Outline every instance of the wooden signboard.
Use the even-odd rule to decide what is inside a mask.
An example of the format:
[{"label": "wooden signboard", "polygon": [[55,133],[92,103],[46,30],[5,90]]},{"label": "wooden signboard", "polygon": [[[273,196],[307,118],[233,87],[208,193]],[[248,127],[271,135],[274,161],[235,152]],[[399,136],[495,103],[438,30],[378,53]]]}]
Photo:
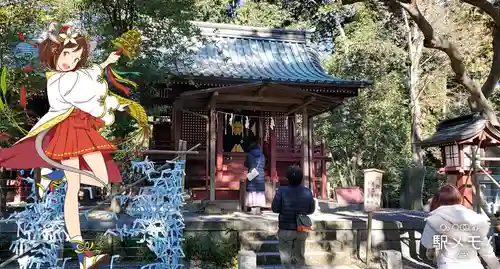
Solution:
[{"label": "wooden signboard", "polygon": [[364,172],[364,210],[368,213],[367,230],[366,256],[366,260],[367,266],[371,261],[371,240],[372,228],[373,212],[381,208],[382,181],[383,171],[375,169],[365,169]]},{"label": "wooden signboard", "polygon": [[372,212],[377,210],[381,207],[382,189],[382,181],[383,171],[375,169],[368,169],[364,171],[364,208],[365,212]]},{"label": "wooden signboard", "polygon": [[365,212],[372,212],[378,210],[382,205],[382,176],[384,173],[383,171],[375,169],[367,169],[363,172],[365,173],[364,192],[364,208]]}]

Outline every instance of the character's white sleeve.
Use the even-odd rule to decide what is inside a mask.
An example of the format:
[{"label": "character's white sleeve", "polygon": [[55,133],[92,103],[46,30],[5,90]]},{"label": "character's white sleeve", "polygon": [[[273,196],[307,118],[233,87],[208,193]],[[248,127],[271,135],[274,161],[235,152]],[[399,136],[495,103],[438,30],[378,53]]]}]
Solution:
[{"label": "character's white sleeve", "polygon": [[83,68],[78,70],[78,72],[82,72],[85,74],[87,74],[92,77],[93,80],[97,80],[97,79],[105,74],[103,74],[104,70],[98,65],[93,65],[92,67],[88,68]]},{"label": "character's white sleeve", "polygon": [[[124,108],[129,105],[127,104],[120,104],[118,99],[115,96],[109,95],[106,98],[106,107],[109,111],[110,108],[113,111],[117,110],[122,111],[124,111]],[[96,64],[89,68],[84,69],[80,69],[79,72],[83,72],[86,74],[90,75],[93,79],[98,80],[104,76],[104,71],[101,67],[101,66]]]},{"label": "character's white sleeve", "polygon": [[100,118],[106,114],[107,110],[104,104],[106,90],[103,91],[103,85],[98,82],[84,72],[64,72],[55,78],[48,81],[48,87],[57,87],[59,93],[64,101],[83,111],[88,113],[95,117]]}]

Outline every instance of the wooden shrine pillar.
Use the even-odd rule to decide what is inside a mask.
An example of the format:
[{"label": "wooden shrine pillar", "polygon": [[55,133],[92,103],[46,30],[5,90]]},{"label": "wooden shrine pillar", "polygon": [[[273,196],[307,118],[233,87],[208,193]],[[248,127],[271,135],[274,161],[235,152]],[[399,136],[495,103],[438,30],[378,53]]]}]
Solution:
[{"label": "wooden shrine pillar", "polygon": [[217,133],[216,129],[217,127],[216,123],[217,119],[217,114],[215,109],[216,107],[216,97],[218,94],[218,92],[214,92],[210,99],[209,108],[210,134],[210,146],[209,144],[210,155],[210,201],[215,201],[216,173],[216,147]]},{"label": "wooden shrine pillar", "polygon": [[[277,135],[276,128],[275,126],[272,130],[270,127],[270,137],[269,135],[270,140],[269,142],[270,146],[269,167],[270,182],[269,187],[270,185],[270,190],[265,192],[270,194],[269,204],[271,204],[274,197],[276,193],[276,186],[278,181],[277,168]],[[276,113],[275,112],[271,112],[271,117],[276,117]]]},{"label": "wooden shrine pillar", "polygon": [[224,151],[223,147],[224,123],[224,115],[220,114],[216,114],[216,120],[217,118],[216,126],[217,132],[216,153],[216,183],[215,187],[217,187],[217,182],[220,182],[219,183],[223,181],[223,175],[224,157],[223,155]]},{"label": "wooden shrine pillar", "polygon": [[205,140],[205,189],[206,193],[205,199],[207,198],[206,197],[210,197],[210,156],[210,128],[211,124],[210,117],[211,115],[209,110],[207,115],[205,129],[206,129]]},{"label": "wooden shrine pillar", "polygon": [[[323,158],[321,161],[321,195],[322,199],[327,199],[328,197],[328,193],[327,188],[328,184],[327,183],[326,166],[326,162]],[[326,153],[325,141],[323,140],[321,144],[321,156],[323,156],[324,157]]]},{"label": "wooden shrine pillar", "polygon": [[310,154],[309,149],[310,144],[309,141],[309,126],[308,119],[309,119],[308,115],[307,106],[302,107],[302,151],[303,157],[302,168],[304,176],[304,185],[310,188],[311,187],[310,182],[310,175],[309,154]]},{"label": "wooden shrine pillar", "polygon": [[[274,187],[275,187],[277,180],[278,182],[277,167],[277,163],[276,159],[277,151],[277,135],[276,128],[272,128],[274,129],[270,129],[270,177],[271,179],[274,183]],[[271,114],[273,118],[277,115],[274,112]]]},{"label": "wooden shrine pillar", "polygon": [[473,201],[474,193],[473,184],[471,176],[468,176],[469,172],[464,173],[466,174],[448,174],[447,177],[446,183],[448,184],[455,185],[461,194],[462,196],[462,205],[467,208],[469,209],[473,209]]},{"label": "wooden shrine pillar", "polygon": [[308,121],[308,139],[309,147],[308,145],[309,155],[308,153],[309,159],[309,173],[310,181],[309,186],[315,198],[318,194],[316,181],[315,178],[315,170],[314,155],[314,151],[313,130],[313,118],[309,117],[307,123]]},{"label": "wooden shrine pillar", "polygon": [[258,119],[258,134],[259,146],[262,151],[264,148],[264,130],[266,127],[265,125],[264,112],[261,111],[259,114],[260,115]]},{"label": "wooden shrine pillar", "polygon": [[175,100],[172,107],[173,134],[174,150],[179,150],[178,146],[178,142],[181,138],[181,136],[182,124],[181,126],[182,116],[181,105],[180,100]]}]

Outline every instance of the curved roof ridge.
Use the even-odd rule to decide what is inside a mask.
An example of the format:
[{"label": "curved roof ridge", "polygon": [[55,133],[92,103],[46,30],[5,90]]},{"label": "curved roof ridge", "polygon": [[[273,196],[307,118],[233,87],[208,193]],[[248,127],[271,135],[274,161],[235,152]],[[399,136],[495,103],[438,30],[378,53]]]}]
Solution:
[{"label": "curved roof ridge", "polygon": [[231,24],[213,23],[196,21],[192,21],[192,23],[200,29],[202,35],[209,36],[231,37],[240,38],[254,38],[268,40],[283,40],[295,42],[307,42],[310,40],[311,36],[314,31],[310,30],[298,30],[288,29],[272,28],[258,27],[246,26]]}]

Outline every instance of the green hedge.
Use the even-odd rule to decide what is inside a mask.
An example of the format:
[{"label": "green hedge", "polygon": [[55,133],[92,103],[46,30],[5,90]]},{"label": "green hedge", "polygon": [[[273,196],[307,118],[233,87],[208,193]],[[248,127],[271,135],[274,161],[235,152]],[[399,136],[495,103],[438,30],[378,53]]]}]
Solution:
[{"label": "green hedge", "polygon": [[[228,236],[214,236],[214,233],[203,232],[199,232],[185,235],[183,243],[183,249],[186,257],[185,260],[206,265],[211,265],[215,268],[235,268],[237,263],[238,246],[238,242],[236,233],[229,233]],[[102,253],[106,253],[112,255],[121,255],[119,261],[135,261],[147,263],[155,261],[156,257],[144,243],[139,244],[140,237],[132,238],[127,238],[122,241],[119,237],[110,235],[105,235],[100,232],[87,232],[82,235],[84,239],[94,242],[95,247],[94,250],[97,254]],[[8,234],[0,234],[0,259],[4,260],[14,255],[8,249],[12,241],[16,239],[16,234],[10,233]],[[65,243],[63,253],[64,257],[72,257],[75,255],[69,243]]]}]

